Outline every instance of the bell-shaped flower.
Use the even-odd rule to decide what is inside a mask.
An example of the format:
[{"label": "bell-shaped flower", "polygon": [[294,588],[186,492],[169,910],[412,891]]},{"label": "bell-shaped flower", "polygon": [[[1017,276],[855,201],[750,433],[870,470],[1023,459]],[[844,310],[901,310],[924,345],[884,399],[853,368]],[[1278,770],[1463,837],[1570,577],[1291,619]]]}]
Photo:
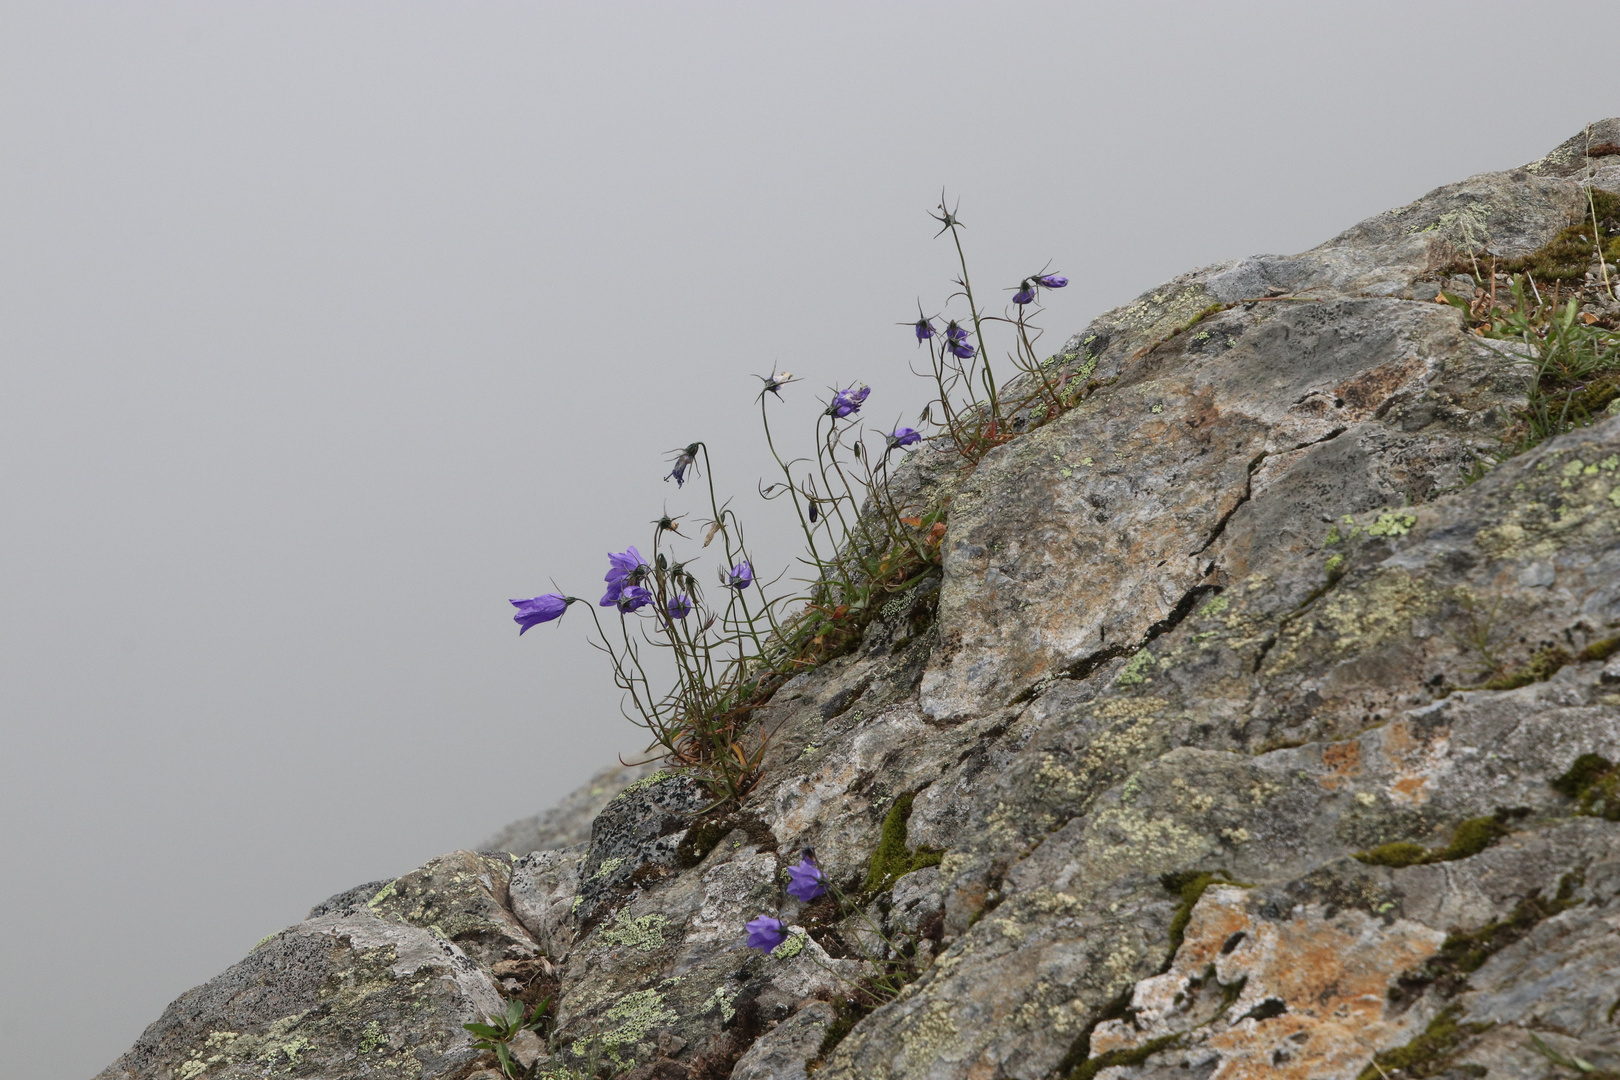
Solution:
[{"label": "bell-shaped flower", "polygon": [[566,610],[569,600],[559,594],[547,594],[529,599],[513,599],[509,601],[518,611],[513,620],[520,625],[520,636],[531,627],[560,618]]},{"label": "bell-shaped flower", "polygon": [[892,450],[897,448],[911,446],[921,441],[922,435],[917,431],[909,427],[901,427],[886,435],[888,449]]},{"label": "bell-shaped flower", "polygon": [[787,889],[788,894],[803,902],[809,902],[827,893],[826,877],[815,863],[810,852],[806,850],[799,863],[786,868],[791,881]]},{"label": "bell-shaped flower", "polygon": [[857,412],[868,395],[870,391],[869,387],[863,385],[859,387],[851,387],[837,392],[827,412],[838,418],[844,418]]},{"label": "bell-shaped flower", "polygon": [[1026,279],[1012,298],[1013,303],[1021,306],[1033,303],[1035,298],[1035,291],[1030,281]]},{"label": "bell-shaped flower", "polygon": [[689,597],[683,594],[670,598],[667,602],[667,611],[672,620],[681,620],[687,617],[693,609]]},{"label": "bell-shaped flower", "polygon": [[623,588],[615,602],[620,611],[626,613],[633,612],[653,602],[653,597],[650,591],[640,585],[633,585]]},{"label": "bell-shaped flower", "polygon": [[721,578],[724,586],[735,588],[739,590],[746,589],[753,581],[753,572],[749,561],[743,561],[735,566],[728,572],[722,571]]},{"label": "bell-shaped flower", "polygon": [[780,945],[787,935],[786,925],[780,920],[769,916],[761,916],[744,924],[747,935],[747,947],[760,949],[768,954]]},{"label": "bell-shaped flower", "polygon": [[930,321],[925,318],[920,318],[914,325],[914,330],[918,341],[922,342],[934,336],[935,331]]},{"label": "bell-shaped flower", "polygon": [[1064,276],[1057,274],[1044,274],[1036,277],[1036,281],[1043,287],[1056,289],[1066,287],[1070,280]]},{"label": "bell-shaped flower", "polygon": [[609,553],[610,567],[603,580],[608,584],[608,590],[600,602],[600,606],[607,607],[613,606],[619,602],[621,594],[627,586],[638,583],[645,574],[645,561],[636,548],[632,546],[622,553]]}]

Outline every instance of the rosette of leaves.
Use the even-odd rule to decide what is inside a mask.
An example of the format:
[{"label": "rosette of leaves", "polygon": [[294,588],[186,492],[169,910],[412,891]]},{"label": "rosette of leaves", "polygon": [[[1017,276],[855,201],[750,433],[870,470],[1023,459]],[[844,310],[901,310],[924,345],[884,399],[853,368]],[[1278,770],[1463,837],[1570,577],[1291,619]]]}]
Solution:
[{"label": "rosette of leaves", "polygon": [[504,1017],[487,1017],[487,1023],[466,1023],[461,1026],[476,1037],[473,1048],[493,1052],[496,1056],[506,1077],[517,1078],[519,1066],[512,1055],[510,1043],[523,1031],[532,1031],[538,1035],[546,1022],[552,998],[548,997],[536,1005],[526,1016],[523,1003],[516,999],[509,1001]]}]

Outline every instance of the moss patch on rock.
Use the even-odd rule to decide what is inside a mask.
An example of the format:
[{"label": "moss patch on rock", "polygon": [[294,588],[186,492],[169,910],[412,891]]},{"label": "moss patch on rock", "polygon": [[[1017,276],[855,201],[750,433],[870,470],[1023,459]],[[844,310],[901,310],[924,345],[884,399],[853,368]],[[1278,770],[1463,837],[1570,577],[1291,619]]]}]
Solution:
[{"label": "moss patch on rock", "polygon": [[1429,849],[1418,843],[1406,841],[1393,842],[1355,853],[1354,858],[1366,864],[1400,868],[1416,865],[1464,859],[1480,853],[1511,832],[1502,819],[1506,814],[1467,819],[1457,826],[1451,842],[1444,848]]},{"label": "moss patch on rock", "polygon": [[879,843],[871,858],[864,887],[868,893],[880,892],[888,888],[903,875],[912,871],[939,864],[943,856],[943,850],[920,846],[914,852],[906,846],[907,826],[916,793],[907,793],[898,797],[885,818]]},{"label": "moss patch on rock", "polygon": [[1580,755],[1568,771],[1551,782],[1555,790],[1576,802],[1574,813],[1580,816],[1599,817],[1609,821],[1620,821],[1620,768],[1603,756],[1593,753]]}]

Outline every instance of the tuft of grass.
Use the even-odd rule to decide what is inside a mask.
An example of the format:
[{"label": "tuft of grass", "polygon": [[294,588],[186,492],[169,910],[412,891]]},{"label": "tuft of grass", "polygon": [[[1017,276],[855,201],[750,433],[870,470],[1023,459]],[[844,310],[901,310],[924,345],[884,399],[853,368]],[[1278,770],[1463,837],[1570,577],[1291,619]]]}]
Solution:
[{"label": "tuft of grass", "polygon": [[476,1049],[494,1053],[504,1075],[510,1078],[518,1077],[519,1065],[511,1055],[510,1044],[520,1034],[525,1031],[540,1033],[549,1019],[548,1013],[552,998],[547,997],[526,1014],[523,1002],[515,999],[508,1001],[506,1013],[499,1017],[488,1017],[484,1023],[464,1023],[463,1028],[478,1038],[471,1044]]}]

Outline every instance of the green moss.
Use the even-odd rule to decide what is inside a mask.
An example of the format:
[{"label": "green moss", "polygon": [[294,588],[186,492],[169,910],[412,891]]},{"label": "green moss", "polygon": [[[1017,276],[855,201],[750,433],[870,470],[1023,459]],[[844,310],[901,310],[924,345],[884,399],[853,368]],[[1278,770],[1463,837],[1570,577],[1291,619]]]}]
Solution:
[{"label": "green moss", "polygon": [[1193,909],[1209,886],[1217,884],[1228,884],[1240,887],[1247,887],[1245,883],[1230,881],[1224,873],[1198,872],[1184,872],[1165,875],[1159,880],[1165,889],[1179,895],[1181,900],[1172,918],[1169,931],[1171,942],[1167,966],[1183,942],[1186,928],[1190,921]]},{"label": "green moss", "polygon": [[1401,841],[1386,844],[1353,854],[1356,859],[1366,864],[1399,868],[1415,865],[1460,860],[1480,853],[1511,832],[1498,815],[1465,820],[1458,825],[1449,845],[1445,848],[1429,849],[1415,842]]},{"label": "green moss", "polygon": [[1483,688],[1489,690],[1505,690],[1514,689],[1549,679],[1573,659],[1562,647],[1550,646],[1538,650],[1524,668],[1499,675],[1483,684]]},{"label": "green moss", "polygon": [[1070,1074],[1069,1080],[1091,1080],[1104,1069],[1142,1064],[1153,1054],[1177,1044],[1183,1038],[1179,1033],[1153,1039],[1137,1047],[1114,1050],[1085,1060]]},{"label": "green moss", "polygon": [[1430,851],[1423,845],[1407,841],[1399,841],[1385,844],[1353,854],[1356,859],[1365,864],[1399,868],[1429,862]]},{"label": "green moss", "polygon": [[1464,821],[1458,826],[1451,842],[1434,861],[1455,861],[1473,856],[1492,846],[1511,831],[1497,817],[1481,817]]},{"label": "green moss", "polygon": [[708,820],[700,823],[689,829],[686,836],[677,847],[676,862],[683,868],[691,868],[703,861],[730,829],[730,825],[721,820]]},{"label": "green moss", "polygon": [[838,998],[831,1002],[835,1013],[833,1021],[826,1027],[824,1037],[813,1062],[819,1065],[837,1047],[863,1017],[870,1013],[871,1009],[847,998]]},{"label": "green moss", "polygon": [[898,797],[885,818],[879,843],[870,860],[865,886],[867,893],[879,892],[888,888],[900,877],[915,870],[940,864],[943,851],[921,846],[914,852],[906,847],[907,826],[915,797],[914,793],[907,793]]},{"label": "green moss", "polygon": [[1592,642],[1582,649],[1576,656],[1576,660],[1580,662],[1589,662],[1606,660],[1617,651],[1620,651],[1620,635]]},{"label": "green moss", "polygon": [[[1497,262],[1496,267],[1498,273],[1520,273],[1528,271],[1540,283],[1559,281],[1581,283],[1601,243],[1607,261],[1620,261],[1620,195],[1593,188],[1591,192],[1592,203],[1578,222],[1562,230],[1538,250],[1523,258]],[[1592,216],[1594,208],[1600,225],[1599,236],[1594,238]]]},{"label": "green moss", "polygon": [[1581,870],[1562,876],[1555,898],[1543,899],[1538,889],[1521,899],[1507,917],[1486,924],[1471,932],[1454,932],[1445,939],[1438,954],[1417,968],[1403,972],[1387,995],[1395,1002],[1412,999],[1433,986],[1443,997],[1453,997],[1466,988],[1466,977],[1483,966],[1492,955],[1526,936],[1539,923],[1581,903],[1573,894],[1585,878]]},{"label": "green moss", "polygon": [[1575,815],[1599,817],[1609,821],[1620,821],[1620,768],[1601,755],[1589,753],[1580,756],[1566,773],[1550,782],[1556,791],[1576,801]]},{"label": "green moss", "polygon": [[1458,1023],[1463,1008],[1453,1004],[1436,1016],[1423,1033],[1404,1046],[1379,1053],[1359,1075],[1357,1080],[1376,1080],[1393,1075],[1398,1069],[1404,1077],[1423,1078],[1436,1076],[1448,1069],[1466,1037],[1487,1031],[1493,1025],[1486,1023]]}]

